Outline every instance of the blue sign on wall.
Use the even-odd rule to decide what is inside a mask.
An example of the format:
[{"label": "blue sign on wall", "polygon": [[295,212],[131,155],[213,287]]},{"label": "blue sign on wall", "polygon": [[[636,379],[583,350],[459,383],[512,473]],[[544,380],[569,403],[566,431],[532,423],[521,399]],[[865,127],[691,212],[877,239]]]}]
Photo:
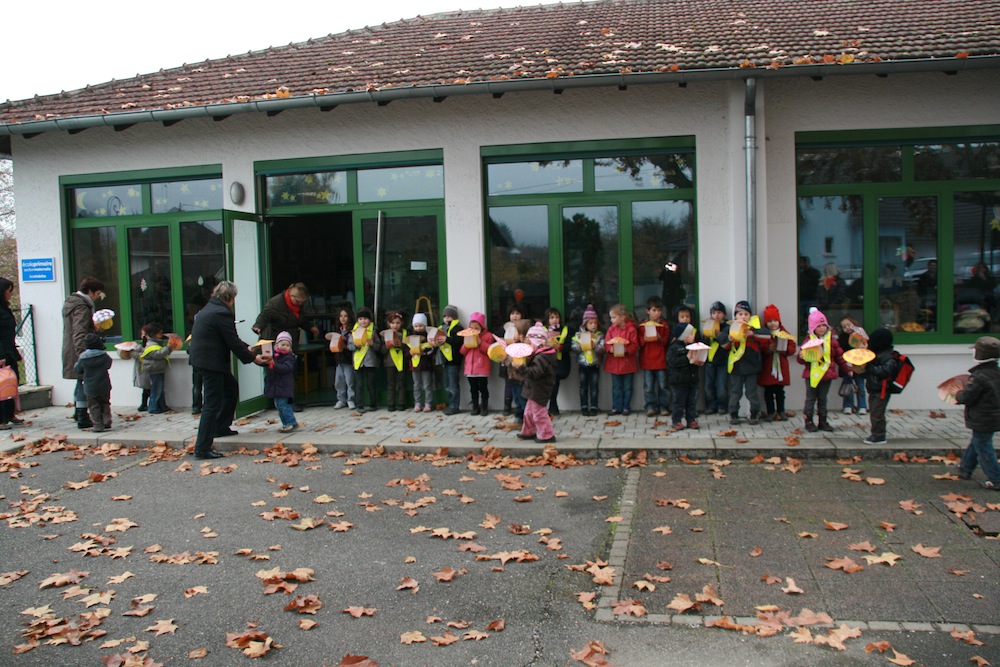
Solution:
[{"label": "blue sign on wall", "polygon": [[26,283],[31,282],[51,282],[55,281],[54,258],[21,259],[21,281]]}]

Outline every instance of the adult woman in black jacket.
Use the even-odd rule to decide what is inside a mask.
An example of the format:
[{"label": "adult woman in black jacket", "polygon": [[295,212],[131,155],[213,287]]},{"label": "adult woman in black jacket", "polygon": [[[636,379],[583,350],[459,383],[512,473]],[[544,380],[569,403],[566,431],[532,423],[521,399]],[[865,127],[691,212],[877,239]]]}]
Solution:
[{"label": "adult woman in black jacket", "polygon": [[[18,361],[22,358],[16,346],[16,319],[11,309],[10,304],[14,287],[12,281],[6,278],[0,277],[0,359],[3,365],[11,366],[16,376],[18,372]],[[15,399],[0,401],[0,428],[9,428],[9,424],[21,424],[22,420],[15,417]]]}]

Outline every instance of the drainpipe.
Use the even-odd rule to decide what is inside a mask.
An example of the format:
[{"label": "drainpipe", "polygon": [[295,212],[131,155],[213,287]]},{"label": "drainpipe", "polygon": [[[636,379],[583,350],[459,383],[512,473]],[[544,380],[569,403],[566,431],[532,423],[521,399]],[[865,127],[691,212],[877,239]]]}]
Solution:
[{"label": "drainpipe", "polygon": [[756,188],[756,138],[755,117],[756,95],[756,80],[752,77],[745,80],[745,151],[746,181],[745,185],[746,205],[746,236],[748,253],[747,274],[747,298],[752,304],[757,305],[756,233],[757,219]]}]

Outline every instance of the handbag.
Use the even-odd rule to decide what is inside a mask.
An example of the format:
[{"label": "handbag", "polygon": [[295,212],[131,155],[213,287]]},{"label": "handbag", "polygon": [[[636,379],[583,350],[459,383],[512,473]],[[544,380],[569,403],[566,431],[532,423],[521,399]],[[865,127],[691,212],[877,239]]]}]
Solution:
[{"label": "handbag", "polygon": [[845,378],[838,390],[839,397],[849,397],[853,396],[858,392],[858,388],[851,378]]}]

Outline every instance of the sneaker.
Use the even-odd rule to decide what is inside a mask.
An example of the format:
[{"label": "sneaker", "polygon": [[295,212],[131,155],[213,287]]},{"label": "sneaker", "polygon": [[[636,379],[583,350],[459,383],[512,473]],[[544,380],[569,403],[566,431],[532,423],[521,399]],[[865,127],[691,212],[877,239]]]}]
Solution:
[{"label": "sneaker", "polygon": [[663,416],[669,416],[671,413],[670,409],[666,408],[662,408],[660,411],[660,415]]},{"label": "sneaker", "polygon": [[758,415],[752,414],[749,417],[748,422],[747,420],[748,425],[757,425],[760,423]]},{"label": "sneaker", "polygon": [[527,434],[518,432],[515,436],[520,440],[534,440],[537,436],[534,434]]},{"label": "sneaker", "polygon": [[356,408],[356,404],[352,401],[348,401],[347,405],[348,409],[353,410],[357,409]]},{"label": "sneaker", "polygon": [[988,490],[992,490],[996,491],[1000,490],[1000,482],[995,482],[988,480],[981,482],[981,487]]},{"label": "sneaker", "polygon": [[451,407],[449,407],[444,410],[444,414],[447,416],[455,415],[460,411],[456,409]]},{"label": "sneaker", "polygon": [[869,445],[882,445],[887,444],[887,440],[885,436],[878,437],[871,435],[863,440],[863,443]]},{"label": "sneaker", "polygon": [[700,428],[700,427],[697,421],[691,420],[693,421],[688,422],[687,427],[688,429],[697,430]]},{"label": "sneaker", "polygon": [[418,402],[414,407],[413,412],[421,412],[422,410],[422,408],[420,404]]},{"label": "sneaker", "polygon": [[682,429],[683,431],[684,427],[683,423],[679,422],[675,422],[672,426],[673,430],[677,431]]},{"label": "sneaker", "polygon": [[965,480],[967,481],[971,479],[972,473],[960,469],[955,475],[961,480]]},{"label": "sneaker", "polygon": [[866,408],[860,408],[858,411],[858,415],[867,415],[868,413],[868,409]]},{"label": "sneaker", "polygon": [[620,414],[619,411],[613,409],[607,414],[610,416],[617,416]]},{"label": "sneaker", "polygon": [[631,414],[631,410],[629,409],[624,409],[621,414],[624,416],[628,416]]},{"label": "sneaker", "polygon": [[285,433],[293,431],[299,427],[297,423],[295,424],[284,425],[277,429],[281,432]]},{"label": "sneaker", "polygon": [[741,421],[738,414],[731,414],[729,417],[729,424],[732,425],[737,425],[741,423]]},{"label": "sneaker", "polygon": [[337,401],[335,405],[334,404],[334,409],[342,409],[346,407],[347,407],[347,403],[343,401]]},{"label": "sneaker", "polygon": [[849,407],[845,407],[843,411],[845,415],[846,414],[849,415],[853,414],[853,409]]},{"label": "sneaker", "polygon": [[432,412],[433,410],[432,405],[428,403],[426,404],[425,404],[423,408],[423,412],[427,413],[428,412]]},{"label": "sneaker", "polygon": [[647,411],[646,416],[649,417],[654,417],[658,415],[658,411],[654,408],[652,408]]}]

